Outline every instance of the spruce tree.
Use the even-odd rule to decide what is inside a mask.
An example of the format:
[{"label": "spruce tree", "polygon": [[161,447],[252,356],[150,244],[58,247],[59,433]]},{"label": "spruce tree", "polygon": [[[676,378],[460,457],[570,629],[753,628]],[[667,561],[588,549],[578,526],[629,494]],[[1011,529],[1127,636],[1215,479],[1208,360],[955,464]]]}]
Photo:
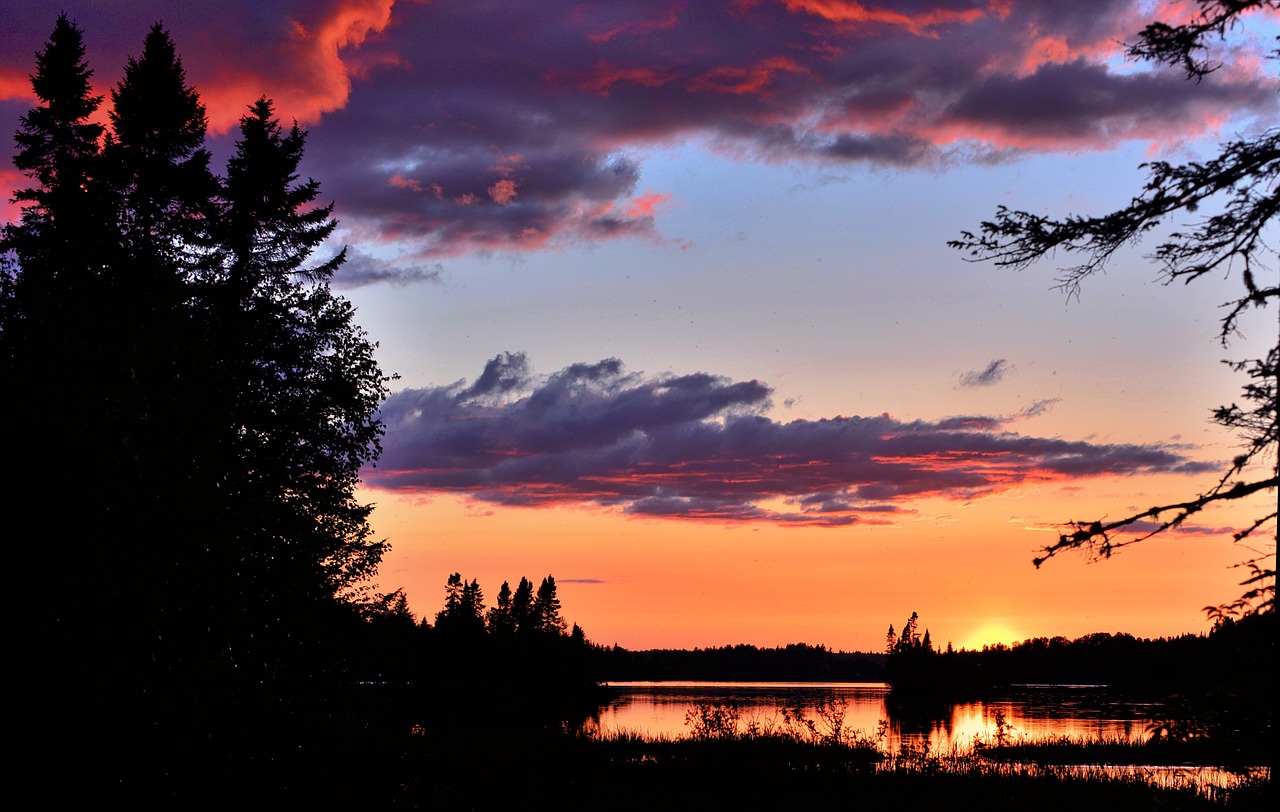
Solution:
[{"label": "spruce tree", "polygon": [[377,457],[382,427],[376,416],[387,383],[374,358],[375,347],[354,322],[354,308],[331,292],[327,282],[343,259],[343,253],[313,264],[312,257],[333,232],[332,205],[315,206],[319,185],[315,180],[298,181],[305,136],[296,124],[286,133],[274,117],[270,100],[258,99],[242,119],[235,155],[229,160],[219,227],[212,232],[222,257],[215,283],[200,291],[211,333],[218,336],[218,369],[228,395],[224,425],[234,452],[227,469],[237,478],[231,490],[240,495],[230,515],[242,525],[236,531],[245,544],[272,550],[271,563],[284,580],[275,587],[306,601],[342,598],[375,570],[386,544],[371,539],[367,521],[370,508],[359,503],[354,495],[361,466]]},{"label": "spruce tree", "polygon": [[515,631],[515,620],[513,614],[513,596],[508,582],[504,581],[501,586],[496,599],[496,605],[489,610],[487,621],[488,630],[491,636],[498,639],[507,639],[513,636]]},{"label": "spruce tree", "polygon": [[561,603],[558,597],[556,584],[553,576],[549,575],[542,580],[535,596],[532,611],[535,627],[539,632],[550,635],[559,636],[564,634],[566,629],[566,623],[561,614]]},{"label": "spruce tree", "polygon": [[533,585],[527,578],[522,576],[512,597],[512,613],[513,623],[518,634],[524,635],[533,631],[535,624],[533,615],[534,605]]},{"label": "spruce tree", "polygon": [[350,303],[331,293],[327,282],[343,258],[311,259],[334,230],[331,206],[315,205],[319,186],[296,177],[305,135],[279,127],[265,98],[249,108],[224,185],[209,170],[204,110],[163,27],[154,26],[113,93],[109,134],[89,120],[102,100],[92,94],[80,31],[61,16],[31,78],[39,103],[22,120],[15,163],[31,184],[17,195],[23,218],[3,231],[0,277],[0,375],[25,386],[27,398],[4,398],[4,495],[15,544],[17,645],[31,717],[19,713],[18,735],[30,744],[34,771],[68,764],[98,801],[94,786],[127,793],[251,755],[263,746],[253,730],[280,737],[303,720],[298,709],[332,701],[345,665],[335,650],[385,546],[371,538],[368,507],[354,498],[360,467],[376,458],[381,428],[376,412],[387,385]]},{"label": "spruce tree", "polygon": [[[20,219],[4,228],[0,251],[6,264],[0,272],[0,378],[13,388],[0,401],[0,417],[7,428],[0,437],[0,489],[11,539],[9,567],[20,576],[12,586],[12,620],[19,633],[13,661],[32,665],[18,670],[18,692],[28,698],[19,709],[50,708],[51,718],[38,721],[29,738],[38,751],[44,733],[39,722],[57,726],[63,707],[69,718],[91,702],[76,702],[83,694],[69,694],[65,704],[54,699],[91,677],[93,658],[108,646],[96,642],[109,626],[86,623],[108,590],[94,542],[100,529],[87,516],[99,502],[93,485],[103,472],[91,455],[99,438],[93,406],[100,406],[90,379],[97,343],[83,343],[83,337],[104,323],[92,284],[95,256],[91,226],[102,212],[92,205],[91,191],[102,128],[89,120],[102,101],[92,93],[81,30],[62,15],[37,60],[31,83],[38,104],[20,119],[14,164],[32,183],[13,196],[21,211]],[[57,503],[67,481],[90,485],[79,504],[70,508]],[[19,730],[27,716],[19,712]]]},{"label": "spruce tree", "polygon": [[129,57],[122,82],[112,91],[111,132],[105,150],[120,194],[119,229],[135,259],[157,258],[168,261],[165,269],[181,273],[193,270],[189,264],[192,250],[204,243],[211,209],[209,204],[216,194],[216,182],[209,168],[210,156],[204,145],[207,126],[206,112],[195,89],[187,84],[185,70],[171,37],[159,22],[148,31],[140,58]]},{"label": "spruce tree", "polygon": [[13,199],[23,209],[20,225],[8,233],[9,246],[21,253],[24,266],[32,264],[38,252],[49,252],[45,275],[29,274],[25,280],[30,285],[42,280],[52,287],[58,273],[78,270],[80,263],[67,263],[68,253],[84,241],[89,231],[95,231],[95,208],[89,199],[96,180],[96,164],[100,153],[103,127],[90,119],[102,103],[102,97],[91,93],[92,72],[85,62],[82,32],[64,15],[59,16],[45,49],[37,55],[37,71],[31,76],[32,89],[40,104],[22,117],[15,141],[18,148],[13,164],[37,185],[17,191]]}]

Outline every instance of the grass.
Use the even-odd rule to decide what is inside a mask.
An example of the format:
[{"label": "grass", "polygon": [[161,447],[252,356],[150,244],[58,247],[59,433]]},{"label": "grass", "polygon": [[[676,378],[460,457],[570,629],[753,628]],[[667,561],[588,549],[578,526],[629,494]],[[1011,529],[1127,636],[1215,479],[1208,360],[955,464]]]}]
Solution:
[{"label": "grass", "polygon": [[1101,767],[990,760],[972,752],[937,753],[908,747],[892,753],[860,743],[823,742],[774,730],[751,732],[744,726],[731,735],[648,737],[629,732],[557,736],[553,738],[459,747],[457,741],[433,747],[411,766],[412,780],[404,785],[396,806],[458,809],[521,805],[527,808],[566,809],[789,809],[820,805],[857,810],[880,806],[899,809],[940,808],[1007,810],[1157,809],[1162,810],[1269,810],[1273,807],[1269,779],[1243,776],[1228,787],[1202,786],[1191,779],[1162,784],[1139,772],[1118,772]]},{"label": "grass", "polygon": [[1255,753],[1243,758],[1241,753],[1223,748],[1209,739],[1137,741],[1120,737],[1099,737],[1081,738],[1066,736],[1049,737],[1017,737],[1005,743],[981,745],[974,750],[983,759],[1001,762],[1028,762],[1059,765],[1084,764],[1174,766],[1190,765],[1243,768],[1250,764],[1264,764],[1269,762],[1269,754]]},{"label": "grass", "polygon": [[799,708],[768,719],[746,718],[732,705],[696,705],[686,717],[686,736],[650,736],[628,731],[601,732],[591,729],[561,740],[555,749],[537,751],[559,764],[558,780],[527,763],[515,770],[521,776],[533,769],[544,790],[594,798],[608,808],[792,808],[798,805],[836,803],[853,808],[882,803],[905,808],[928,807],[1002,809],[1079,810],[1085,807],[1170,810],[1271,809],[1270,775],[1204,769],[1118,768],[1112,765],[1181,764],[1192,751],[1167,741],[1149,745],[1118,739],[1028,739],[1004,735],[968,748],[939,753],[918,745],[888,749],[884,722],[875,735],[844,728],[842,706],[830,704],[802,712]]}]

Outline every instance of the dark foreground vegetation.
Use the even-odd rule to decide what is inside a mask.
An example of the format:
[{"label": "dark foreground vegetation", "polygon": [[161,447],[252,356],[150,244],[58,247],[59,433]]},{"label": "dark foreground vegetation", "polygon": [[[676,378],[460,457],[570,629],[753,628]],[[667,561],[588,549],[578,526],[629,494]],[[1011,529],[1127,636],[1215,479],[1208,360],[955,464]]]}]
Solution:
[{"label": "dark foreground vegetation", "polygon": [[922,717],[925,723],[948,712],[951,703],[984,696],[1013,685],[1046,684],[1106,685],[1124,695],[1162,701],[1164,714],[1147,722],[1147,738],[1175,745],[1185,761],[1220,764],[1263,764],[1271,763],[1274,703],[1270,701],[1274,676],[1275,613],[1271,612],[1234,619],[1220,617],[1209,634],[1144,640],[1125,634],[1093,634],[1073,640],[1062,638],[1034,638],[1011,646],[995,645],[978,651],[934,649],[913,612],[899,636],[890,627],[884,676],[892,689],[888,704],[905,718]]},{"label": "dark foreground vegetation", "polygon": [[1161,810],[1270,809],[1272,799],[1269,781],[1245,781],[1232,790],[1204,791],[1189,785],[1157,787],[1141,775],[1118,777],[1092,770],[997,764],[975,758],[944,758],[912,753],[880,761],[870,751],[839,745],[821,745],[768,737],[757,739],[653,742],[626,738],[603,740],[563,739],[548,746],[521,748],[511,761],[486,742],[474,748],[450,746],[423,759],[430,765],[406,791],[406,801],[442,808],[488,808],[505,793],[487,794],[468,778],[478,762],[502,776],[502,786],[517,788],[535,809],[801,809],[814,806],[854,809],[877,807],[909,809],[1059,810],[1102,809]]}]

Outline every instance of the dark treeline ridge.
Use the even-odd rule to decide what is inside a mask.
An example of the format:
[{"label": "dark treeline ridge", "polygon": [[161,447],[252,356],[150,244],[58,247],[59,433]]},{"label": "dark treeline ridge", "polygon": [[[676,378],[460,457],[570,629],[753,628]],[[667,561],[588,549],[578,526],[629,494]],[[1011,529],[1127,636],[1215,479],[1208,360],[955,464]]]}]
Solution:
[{"label": "dark treeline ridge", "polygon": [[1029,639],[1010,646],[1000,644],[977,650],[934,649],[914,612],[899,636],[890,627],[884,674],[891,687],[890,705],[919,712],[940,711],[950,703],[982,696],[1015,685],[1038,684],[1106,685],[1134,696],[1165,700],[1167,719],[1154,720],[1149,732],[1155,738],[1212,740],[1221,751],[1249,757],[1272,754],[1275,613],[1253,614],[1239,619],[1219,618],[1210,633],[1144,640],[1127,634],[1094,633],[1071,641],[1061,637]]},{"label": "dark treeline ridge", "polygon": [[823,645],[797,643],[781,647],[761,648],[744,644],[683,650],[660,649],[631,651],[617,646],[596,649],[593,658],[597,677],[606,681],[817,681],[850,682],[882,681],[885,655],[877,653],[852,653],[832,650]]},{"label": "dark treeline ridge", "polygon": [[1274,617],[1268,614],[1220,620],[1209,633],[1150,639],[1122,633],[1092,633],[1073,640],[1063,637],[1033,638],[1010,645],[998,644],[975,650],[936,649],[918,630],[918,619],[913,613],[900,636],[895,636],[891,627],[885,667],[885,681],[895,688],[965,693],[1020,684],[1061,684],[1106,685],[1118,688],[1152,692],[1212,690],[1231,678],[1269,686],[1274,664]]},{"label": "dark treeline ridge", "polygon": [[480,720],[505,726],[526,723],[534,727],[583,719],[600,697],[592,660],[594,648],[576,623],[570,627],[563,617],[554,576],[545,576],[536,590],[529,579],[522,577],[514,591],[504,581],[493,606],[487,608],[480,584],[455,573],[447,579],[444,605],[434,618],[415,621],[401,592],[388,597],[386,611],[370,618],[370,626],[378,632],[368,637],[367,674],[387,690],[418,695],[428,700],[433,696],[447,697],[446,703],[424,703],[413,710],[427,723],[464,715],[470,724]]}]

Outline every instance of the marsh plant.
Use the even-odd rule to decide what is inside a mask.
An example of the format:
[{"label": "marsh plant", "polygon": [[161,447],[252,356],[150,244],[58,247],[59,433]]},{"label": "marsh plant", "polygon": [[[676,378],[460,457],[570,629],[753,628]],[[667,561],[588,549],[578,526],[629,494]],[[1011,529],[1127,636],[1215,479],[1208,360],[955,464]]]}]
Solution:
[{"label": "marsh plant", "polygon": [[689,737],[695,740],[712,740],[741,738],[745,733],[739,729],[742,716],[740,707],[735,703],[697,703],[685,713],[685,726],[689,728]]},{"label": "marsh plant", "polygon": [[888,732],[888,722],[880,719],[875,734],[849,729],[846,723],[848,707],[844,698],[825,698],[808,707],[798,705],[782,708],[779,713],[768,716],[745,716],[740,706],[733,702],[697,703],[685,713],[685,726],[689,729],[688,738],[695,741],[776,739],[799,743],[880,751]]}]

